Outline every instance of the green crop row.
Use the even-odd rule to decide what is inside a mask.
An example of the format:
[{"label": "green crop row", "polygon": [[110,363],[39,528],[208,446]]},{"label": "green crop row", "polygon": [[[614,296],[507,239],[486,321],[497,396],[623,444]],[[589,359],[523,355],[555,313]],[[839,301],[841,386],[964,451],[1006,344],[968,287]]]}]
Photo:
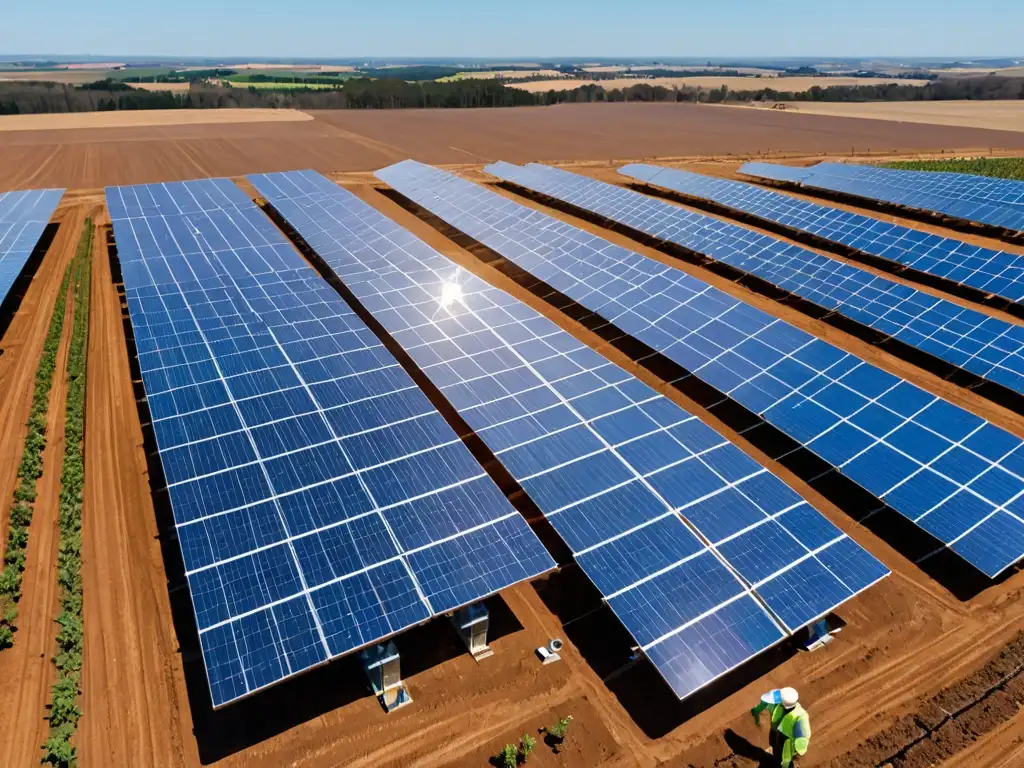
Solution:
[{"label": "green crop row", "polygon": [[953,172],[1000,178],[1024,180],[1024,158],[979,158],[970,158],[911,161],[897,161],[886,163],[882,167],[904,170]]},{"label": "green crop row", "polygon": [[13,496],[6,546],[3,558],[3,570],[0,574],[0,650],[13,645],[18,611],[17,605],[21,597],[22,574],[25,568],[29,528],[36,499],[36,483],[42,472],[43,454],[47,441],[46,429],[50,395],[56,367],[56,359],[63,328],[68,289],[73,270],[73,264],[66,269],[53,309],[41,356],[36,370],[33,396],[21,460],[18,471],[18,483]]},{"label": "green crop row", "polygon": [[60,611],[57,617],[56,654],[52,659],[58,676],[52,688],[49,718],[50,735],[42,746],[44,753],[42,762],[57,766],[71,767],[76,763],[76,749],[71,742],[82,714],[77,701],[80,692],[83,643],[83,601],[81,567],[83,490],[85,475],[85,416],[87,356],[88,343],[93,225],[88,218],[73,264],[74,315],[67,367],[68,380],[65,419],[65,442],[59,502],[58,582]]}]

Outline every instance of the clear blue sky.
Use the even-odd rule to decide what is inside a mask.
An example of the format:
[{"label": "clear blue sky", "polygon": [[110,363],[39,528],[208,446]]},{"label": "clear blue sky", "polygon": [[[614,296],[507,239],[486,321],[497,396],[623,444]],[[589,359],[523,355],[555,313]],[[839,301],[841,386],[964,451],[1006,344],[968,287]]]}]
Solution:
[{"label": "clear blue sky", "polygon": [[1024,56],[1024,0],[742,0],[517,0],[503,3],[492,0],[314,0],[226,2],[214,0],[95,0],[91,2],[6,0],[0,24],[0,53],[303,57],[422,57],[689,56],[936,56],[945,57]]}]

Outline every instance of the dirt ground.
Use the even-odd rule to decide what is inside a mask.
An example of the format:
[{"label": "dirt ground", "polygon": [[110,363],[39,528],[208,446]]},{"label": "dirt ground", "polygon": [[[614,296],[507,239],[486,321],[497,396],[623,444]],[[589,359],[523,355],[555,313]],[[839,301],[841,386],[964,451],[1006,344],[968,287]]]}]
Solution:
[{"label": "dirt ground", "polygon": [[[539,741],[530,765],[605,767],[757,766],[768,734],[755,728],[747,710],[764,690],[786,684],[798,687],[814,719],[814,741],[805,766],[829,766],[905,719],[925,712],[930,700],[973,679],[979,692],[988,664],[1024,624],[1024,574],[1018,569],[996,583],[982,585],[949,560],[913,564],[914,542],[896,520],[857,521],[860,499],[841,485],[805,482],[801,467],[773,461],[764,444],[739,436],[728,414],[710,411],[616,349],[382,193],[368,172],[334,174],[337,180],[468,269],[520,298],[714,426],[777,474],[893,570],[893,576],[840,609],[845,628],[828,650],[809,655],[776,648],[685,703],[676,701],[648,663],[629,664],[629,638],[608,610],[589,611],[595,596],[572,564],[545,580],[516,587],[491,600],[493,657],[478,664],[465,653],[452,629],[441,619],[397,638],[414,704],[388,716],[368,694],[357,661],[346,658],[214,714],[211,709],[164,495],[151,487],[145,408],[138,406],[122,305],[104,235],[95,239],[86,423],[86,479],[84,522],[85,653],[78,746],[81,766],[139,765],[181,768],[203,765],[292,766],[485,766],[503,745],[529,732]],[[522,139],[530,117],[478,138],[472,129],[495,118],[484,113],[414,113],[405,124],[389,115],[337,114],[291,125],[174,126],[159,130],[189,138],[152,138],[155,129],[122,129],[151,135],[134,141],[96,131],[92,143],[110,144],[125,160],[74,168],[82,178],[153,175],[166,179],[206,175],[206,166],[228,168],[273,142],[273,131],[324,131],[323,141],[344,146],[357,171],[415,153],[449,156],[437,141],[478,142],[514,161],[537,149]],[[61,225],[2,341],[0,384],[11,395],[0,400],[0,493],[11,494],[15,448],[20,446],[34,366],[45,330],[44,315],[77,239],[77,221],[103,204],[101,189],[70,192],[58,212]],[[566,214],[555,215],[695,275],[1024,435],[1024,418],[845,333],[728,281]],[[26,711],[0,722],[0,765],[28,765],[44,724],[49,622],[42,622],[39,657],[23,664],[0,653],[0,693]],[[995,718],[994,693],[972,710],[971,728],[981,730],[946,763],[1017,767],[1024,752],[1021,717]],[[581,150],[580,160],[637,120],[649,127],[652,144],[670,139],[672,121],[658,122],[654,112],[626,107]],[[210,147],[200,167],[183,152],[154,153],[147,164],[135,145],[151,148],[190,142],[242,147],[225,159]],[[570,736],[556,754],[540,730],[567,713],[575,717]],[[541,667],[532,651],[553,636],[566,640],[562,663]],[[574,164],[579,171],[615,181],[614,166],[606,161]],[[730,176],[738,163],[725,159],[689,167]],[[564,151],[569,139],[556,131],[543,137],[547,152]],[[31,604],[46,605],[44,570],[25,583],[40,595]],[[562,132],[588,115],[585,108],[566,110]],[[10,133],[0,137],[0,169],[7,169]],[[476,181],[486,179],[475,162],[456,169]],[[65,172],[57,158],[39,176]],[[217,141],[200,135],[213,128],[224,133]],[[283,156],[268,155],[264,163],[284,163]],[[281,154],[299,153],[300,139]],[[893,754],[905,745],[891,739]]]},{"label": "dirt ground", "polygon": [[[312,119],[303,112],[286,109],[253,108],[245,109],[189,110],[147,110],[112,112],[85,112],[73,113],[6,115],[0,118],[0,131],[31,132],[57,130],[108,129],[186,125],[216,125],[236,123],[274,123],[306,121]],[[176,84],[134,84],[143,87],[155,85],[172,86]]]},{"label": "dirt ground", "polygon": [[822,103],[801,102],[788,104],[787,114],[812,114],[911,123],[965,127],[1024,132],[1024,100],[1011,101],[963,101],[931,102],[855,103]]},{"label": "dirt ground", "polygon": [[[659,85],[667,88],[682,87],[716,89],[725,86],[734,91],[754,91],[767,88],[792,92],[804,92],[816,86],[823,88],[833,86],[865,86],[895,83],[920,86],[926,85],[929,80],[899,80],[892,78],[812,77],[758,78],[708,74],[704,76],[682,77],[624,78],[595,81],[606,90],[623,88],[639,84]],[[551,90],[569,90],[596,83],[592,80],[578,79],[552,79],[517,83],[510,86],[531,92],[545,92]]]},{"label": "dirt ground", "polygon": [[0,71],[0,82],[9,81],[51,82],[77,85],[101,80],[110,75],[111,69],[66,69],[62,70],[45,71],[33,70],[10,70]]},{"label": "dirt ground", "polygon": [[[126,120],[125,127],[104,129],[88,128],[40,131],[0,130],[0,189],[52,186],[79,188],[311,168],[327,173],[338,171],[369,171],[409,157],[428,163],[603,161],[617,159],[828,154],[961,151],[1024,150],[1024,135],[1016,132],[846,119],[815,115],[789,115],[770,110],[726,109],[705,104],[567,104],[550,108],[498,110],[441,110],[312,112],[313,121],[278,123],[264,122],[133,127],[131,121],[153,119],[149,113],[98,113],[96,119]],[[225,119],[221,114],[251,111],[188,112],[188,120]],[[52,121],[94,119],[87,116],[38,116]],[[22,115],[0,118],[1,125]]]},{"label": "dirt ground", "polygon": [[[536,108],[459,110],[330,111],[309,113],[316,119],[282,124],[266,122],[38,131],[0,130],[0,190],[42,186],[84,188],[309,168],[324,172],[373,170],[408,157],[436,164],[540,161],[605,161],[617,159],[777,155],[906,152],[1024,150],[1024,135],[1017,132],[905,124],[814,115],[790,115],[771,110],[729,109],[687,104],[594,104]],[[141,120],[149,113],[119,113],[108,119]],[[225,111],[189,112],[196,120]],[[75,116],[54,116],[53,120],[86,118]],[[0,125],[21,118],[0,117]]]}]

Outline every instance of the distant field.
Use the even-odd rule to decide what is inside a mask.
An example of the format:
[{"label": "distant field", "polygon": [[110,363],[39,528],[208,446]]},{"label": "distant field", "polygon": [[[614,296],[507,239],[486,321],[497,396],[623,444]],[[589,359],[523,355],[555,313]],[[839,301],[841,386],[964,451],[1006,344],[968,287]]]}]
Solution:
[{"label": "distant field", "polygon": [[637,70],[650,69],[656,69],[678,71],[705,71],[712,74],[723,69],[732,70],[744,75],[751,75],[776,76],[779,71],[752,67],[717,67],[674,65],[652,65],[628,66],[623,65],[613,66],[606,66],[584,67],[583,70],[587,72],[604,73],[624,72],[631,69]]},{"label": "distant field", "polygon": [[175,92],[187,92],[190,87],[190,83],[185,82],[181,83],[155,83],[149,82],[147,83],[129,83],[130,86],[137,89],[156,92],[164,91]]},{"label": "distant field", "polygon": [[1016,77],[1024,77],[1024,66],[1013,67],[993,69],[971,68],[957,68],[932,70],[932,72],[941,76],[963,77],[968,76],[980,76],[992,74],[997,76]]},{"label": "distant field", "polygon": [[715,89],[724,85],[735,91],[756,90],[771,88],[781,91],[802,92],[816,86],[824,87],[839,86],[876,85],[894,83],[909,85],[926,85],[928,80],[898,80],[887,78],[821,77],[792,77],[780,78],[721,76],[708,75],[694,77],[626,78],[596,81],[575,79],[534,81],[514,84],[510,86],[533,92],[544,92],[550,90],[568,90],[595,83],[607,90],[618,89],[640,84],[658,85],[668,88],[683,87]]},{"label": "distant field", "polygon": [[559,73],[555,70],[546,69],[542,70],[502,70],[494,71],[474,70],[466,71],[447,77],[439,78],[438,82],[450,82],[459,80],[474,79],[519,78],[526,77],[539,76],[551,78],[559,78]]},{"label": "distant field", "polygon": [[963,173],[990,177],[1020,180],[1024,180],[1024,158],[951,158],[947,159],[920,161],[897,161],[882,164],[882,167],[907,170]]},{"label": "distant field", "polygon": [[788,112],[927,124],[991,129],[1024,132],[1024,100],[1007,101],[949,101],[846,103],[798,102],[789,104]]},{"label": "distant field", "polygon": [[298,79],[327,78],[337,80],[339,84],[348,79],[362,76],[361,73],[331,69],[323,72],[342,72],[337,75],[327,75],[320,71],[284,70],[267,71],[249,70],[223,78],[229,82],[250,84],[250,78],[263,75],[275,78],[294,78]]},{"label": "distant field", "polygon": [[[356,69],[351,66],[316,64],[312,65],[248,63],[239,65],[231,65],[225,68],[241,71],[250,71],[254,72],[263,71],[280,75],[283,71],[289,72],[294,71],[309,74],[326,71],[339,72],[352,72]],[[191,69],[204,69],[209,67],[192,67]]]},{"label": "distant field", "polygon": [[345,80],[339,78],[337,84],[314,84],[283,82],[254,82],[236,81],[228,79],[226,82],[235,88],[278,89],[339,89],[343,84]]},{"label": "distant field", "polygon": [[51,82],[67,84],[82,84],[96,81],[114,75],[117,71],[105,70],[87,70],[78,69],[74,70],[22,70],[0,71],[0,82]]},{"label": "distant field", "polygon": [[173,71],[178,71],[168,67],[138,67],[118,70],[114,70],[96,73],[97,75],[94,79],[98,80],[108,77],[115,80],[120,80],[131,77],[148,78],[166,75]]},{"label": "distant field", "polygon": [[302,122],[314,120],[309,114],[289,109],[250,108],[246,109],[186,109],[91,112],[6,115],[0,117],[0,133],[19,131],[43,131],[106,128],[125,128],[239,123],[282,122]]}]

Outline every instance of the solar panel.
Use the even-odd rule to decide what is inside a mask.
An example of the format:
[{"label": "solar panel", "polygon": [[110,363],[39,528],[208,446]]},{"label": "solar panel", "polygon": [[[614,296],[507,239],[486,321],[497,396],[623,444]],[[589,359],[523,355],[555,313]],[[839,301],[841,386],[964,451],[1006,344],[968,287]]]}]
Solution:
[{"label": "solar panel", "polygon": [[313,171],[249,176],[250,181],[304,239],[409,354],[536,503],[573,552],[579,564],[681,698],[881,579],[888,571],[775,477],[693,416],[584,345],[528,306],[468,273],[367,204]]},{"label": "solar panel", "polygon": [[[543,165],[532,164],[522,167],[499,162],[484,169],[496,176],[602,216],[669,243],[673,243],[763,279],[801,297],[1019,393],[1024,394],[1024,328],[963,307],[852,266],[725,221],[699,214],[627,189]],[[749,185],[668,170],[659,173],[656,166],[628,166],[621,172],[673,190],[681,186],[688,194],[723,202],[746,192],[743,188],[770,195],[778,194]]]},{"label": "solar panel", "polygon": [[1024,298],[1024,258],[1014,254],[976,247],[952,238],[945,238],[858,214],[821,205],[741,182],[711,178],[655,166],[636,164],[620,169],[624,175],[678,192],[705,199],[844,245],[871,256],[877,257],[1016,302]]},{"label": "solar panel", "polygon": [[64,190],[57,189],[0,193],[0,303],[6,298],[11,288],[24,268],[62,197]]},{"label": "solar panel", "polygon": [[216,707],[553,568],[554,562],[522,518],[391,354],[250,200],[228,180],[108,188],[107,194],[140,366],[195,613],[213,703]]},{"label": "solar panel", "polygon": [[903,188],[913,188],[936,195],[953,197],[963,200],[1024,208],[1024,182],[1013,180],[949,172],[917,171],[838,163],[819,163],[814,170],[857,180]]},{"label": "solar panel", "polygon": [[740,168],[740,173],[771,180],[798,184],[806,187],[836,192],[954,217],[962,220],[989,225],[1015,231],[1024,231],[1024,210],[1017,190],[975,193],[971,191],[969,182],[955,185],[939,180],[924,181],[913,172],[828,163],[806,168],[796,168],[766,163],[748,163]]},{"label": "solar panel", "polygon": [[804,445],[992,578],[1024,556],[1024,446],[1020,439],[950,403],[724,293],[687,274],[623,248],[445,172],[409,160],[377,172],[378,177],[427,210],[676,363]]}]

